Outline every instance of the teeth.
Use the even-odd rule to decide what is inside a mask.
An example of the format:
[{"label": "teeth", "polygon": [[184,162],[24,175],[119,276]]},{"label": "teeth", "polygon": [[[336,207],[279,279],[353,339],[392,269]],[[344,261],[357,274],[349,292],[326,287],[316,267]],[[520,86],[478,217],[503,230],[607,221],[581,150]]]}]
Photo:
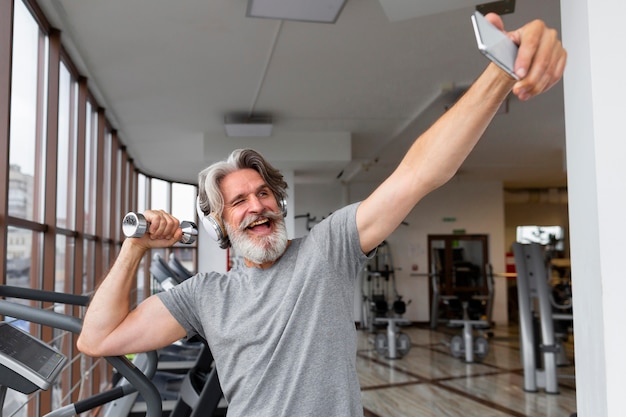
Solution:
[{"label": "teeth", "polygon": [[252,223],[247,227],[249,227],[251,228],[261,224],[263,224],[267,222],[267,219],[261,219],[263,220],[258,220]]}]

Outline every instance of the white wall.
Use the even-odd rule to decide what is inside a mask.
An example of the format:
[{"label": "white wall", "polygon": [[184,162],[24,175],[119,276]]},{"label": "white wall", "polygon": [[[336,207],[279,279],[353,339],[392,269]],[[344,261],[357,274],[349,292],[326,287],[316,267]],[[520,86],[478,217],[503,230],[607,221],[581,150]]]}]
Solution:
[{"label": "white wall", "polygon": [[[320,221],[334,211],[344,206],[348,203],[346,196],[346,189],[341,183],[336,182],[331,184],[297,184],[296,187],[297,198],[295,204],[295,210],[294,214],[300,216],[308,214],[310,218],[315,218],[317,222],[310,222],[310,227]],[[295,230],[294,237],[301,237],[308,233],[307,226],[307,222],[305,218],[298,218],[294,220]]]}]

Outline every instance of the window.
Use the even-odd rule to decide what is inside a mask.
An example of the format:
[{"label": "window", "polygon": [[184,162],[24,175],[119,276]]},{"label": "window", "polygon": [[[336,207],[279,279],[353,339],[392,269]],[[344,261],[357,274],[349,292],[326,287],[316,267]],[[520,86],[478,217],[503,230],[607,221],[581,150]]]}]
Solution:
[{"label": "window", "polygon": [[[121,217],[129,210],[141,212],[148,208],[169,209],[182,220],[194,220],[196,187],[146,176],[137,170],[101,105],[89,91],[87,80],[79,73],[67,52],[62,48],[60,33],[50,28],[35,0],[0,1],[0,43],[4,42],[0,51],[12,51],[12,57],[0,56],[0,63],[11,60],[11,73],[6,66],[0,72],[1,99],[11,111],[3,119],[10,122],[10,131],[0,131],[0,142],[7,145],[8,152],[0,153],[0,161],[9,173],[5,184],[0,184],[7,202],[6,212],[0,212],[0,247],[6,247],[5,259],[0,265],[5,284],[77,294],[91,294],[122,246]],[[72,340],[45,327],[19,320],[19,325],[62,350],[71,360],[52,390],[51,401],[42,401],[40,394],[22,404],[25,415],[42,415],[61,405],[67,405],[79,390],[85,397],[110,383],[110,369],[92,358],[78,358]],[[173,253],[190,270],[196,270],[197,245],[179,245],[163,251],[163,256]],[[141,301],[150,291],[149,276],[150,253],[141,262],[134,298]],[[46,177],[46,166],[52,168],[56,164],[56,178]],[[76,309],[53,306],[55,311],[76,314]],[[12,26],[4,24],[12,14],[15,18]],[[55,132],[48,131],[54,122],[57,117]],[[14,36],[4,36],[10,26]],[[58,113],[52,104],[58,102]]]},{"label": "window", "polygon": [[564,248],[564,232],[562,226],[544,226],[528,225],[526,226],[518,226],[516,233],[516,241],[522,243],[538,243],[544,245],[549,245],[553,246],[555,250],[562,251]]},{"label": "window", "polygon": [[35,221],[41,221],[41,210],[36,207],[41,201],[37,196],[37,190],[43,170],[41,157],[44,153],[40,150],[43,121],[43,111],[44,101],[42,96],[45,80],[43,69],[46,51],[46,41],[37,24],[23,3],[17,0],[14,11],[14,28],[11,95],[11,120],[9,162],[10,160],[9,215]]}]

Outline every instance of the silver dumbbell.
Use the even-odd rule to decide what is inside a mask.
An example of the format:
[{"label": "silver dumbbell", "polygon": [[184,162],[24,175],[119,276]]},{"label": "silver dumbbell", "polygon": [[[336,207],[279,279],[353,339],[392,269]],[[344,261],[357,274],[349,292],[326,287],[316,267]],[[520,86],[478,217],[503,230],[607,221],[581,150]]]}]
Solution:
[{"label": "silver dumbbell", "polygon": [[[137,238],[143,236],[147,231],[150,224],[141,213],[128,212],[123,219],[122,226],[123,233],[126,237],[133,238]],[[195,242],[198,231],[196,224],[190,221],[182,221],[180,224],[183,234],[180,242],[184,244],[191,244]]]}]

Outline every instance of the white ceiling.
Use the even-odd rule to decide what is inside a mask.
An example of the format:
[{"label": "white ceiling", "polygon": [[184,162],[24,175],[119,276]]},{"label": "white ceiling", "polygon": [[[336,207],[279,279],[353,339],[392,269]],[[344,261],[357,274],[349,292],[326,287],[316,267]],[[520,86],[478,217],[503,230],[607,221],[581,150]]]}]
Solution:
[{"label": "white ceiling", "polygon": [[[63,42],[100,101],[139,169],[153,176],[195,184],[197,172],[237,147],[255,147],[282,169],[294,169],[296,181],[332,182],[342,173],[341,181],[380,181],[397,163],[411,141],[440,115],[455,95],[456,87],[467,86],[488,63],[476,48],[470,17],[476,3],[464,0],[348,0],[335,24],[327,24],[246,17],[247,0],[42,0],[38,2],[55,27],[61,29]],[[511,97],[508,113],[497,115],[481,143],[460,170],[459,175],[503,181],[509,187],[553,187],[566,186],[562,87],[560,83],[548,93],[524,104]],[[275,122],[271,138],[226,138],[223,126],[224,116],[235,112],[250,115],[270,114]],[[559,29],[559,0],[518,0],[515,13],[503,16],[507,27],[513,28],[538,16]]]}]

